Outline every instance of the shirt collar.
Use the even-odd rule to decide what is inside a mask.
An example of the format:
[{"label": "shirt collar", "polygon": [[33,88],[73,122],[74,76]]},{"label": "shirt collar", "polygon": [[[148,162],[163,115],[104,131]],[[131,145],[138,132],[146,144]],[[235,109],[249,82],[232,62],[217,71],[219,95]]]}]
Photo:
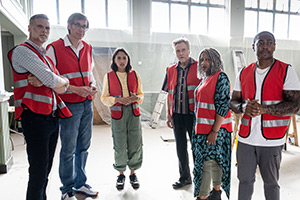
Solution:
[{"label": "shirt collar", "polygon": [[[75,48],[70,41],[67,35],[64,37],[64,44],[66,47],[69,46]],[[81,40],[80,39],[79,44],[77,50],[79,50],[83,48],[83,44]]]},{"label": "shirt collar", "polygon": [[46,54],[46,49],[43,47],[38,46],[38,45],[30,40],[25,41],[28,43],[36,49],[41,55],[45,56]]},{"label": "shirt collar", "polygon": [[[190,66],[190,65],[195,63],[195,60],[194,59],[190,57],[189,60],[189,62],[186,68],[184,69],[188,69]],[[182,69],[180,66],[180,62],[178,62],[176,68]]]}]

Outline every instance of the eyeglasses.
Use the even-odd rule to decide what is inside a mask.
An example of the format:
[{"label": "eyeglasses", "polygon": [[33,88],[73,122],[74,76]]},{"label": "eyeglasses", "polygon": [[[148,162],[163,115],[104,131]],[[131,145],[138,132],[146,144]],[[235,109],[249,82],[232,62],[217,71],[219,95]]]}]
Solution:
[{"label": "eyeglasses", "polygon": [[82,30],[87,31],[88,29],[89,28],[85,25],[81,25],[78,23],[73,23],[74,26],[79,30],[80,29],[84,29]]}]

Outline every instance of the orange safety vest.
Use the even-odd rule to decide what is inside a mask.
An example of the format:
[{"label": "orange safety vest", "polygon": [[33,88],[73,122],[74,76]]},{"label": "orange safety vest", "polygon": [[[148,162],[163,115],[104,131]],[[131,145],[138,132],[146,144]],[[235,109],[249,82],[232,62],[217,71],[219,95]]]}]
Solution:
[{"label": "orange safety vest", "polygon": [[[213,127],[216,118],[216,114],[214,102],[215,91],[217,80],[219,75],[222,71],[221,70],[219,71],[213,75],[209,76],[205,82],[197,88],[196,93],[196,120],[195,133],[198,134],[209,134],[211,131]],[[220,128],[225,128],[228,132],[232,132],[231,111],[229,110],[227,114],[224,118],[223,122]]]},{"label": "orange safety vest", "polygon": [[[14,85],[15,119],[19,121],[25,106],[33,112],[39,114],[47,115],[51,114],[53,105],[53,96],[52,89],[45,86],[44,85],[40,87],[35,87],[28,83],[27,78],[32,73],[28,72],[24,73],[19,73],[14,70],[11,59],[12,54],[15,47],[8,52],[8,58],[11,64],[13,70]],[[48,66],[53,73],[57,74],[57,71],[51,59],[47,57],[48,61],[33,47],[28,43],[21,43],[20,45],[26,46],[35,53],[36,53],[39,58]],[[64,118],[71,117],[72,115],[71,113],[59,96],[55,94],[56,99],[59,112],[59,117]]]},{"label": "orange safety vest", "polygon": [[[285,80],[288,68],[288,64],[282,62],[277,59],[274,64],[270,68],[270,69],[264,79],[262,87],[260,104],[265,105],[269,105],[276,104],[283,101],[282,93]],[[266,139],[278,139],[283,138],[285,134],[289,124],[290,116],[284,116],[284,117],[267,114],[262,114],[261,118],[262,118],[261,128],[262,134]],[[242,92],[242,98],[244,101],[248,99],[255,99],[256,90],[255,81],[256,63],[253,63],[243,69],[240,75],[241,86]],[[252,118],[250,116],[243,114],[241,121],[239,135],[244,138],[248,137],[250,135],[251,125]]]},{"label": "orange safety vest", "polygon": [[[123,97],[122,86],[119,79],[118,78],[116,72],[112,71],[110,72],[109,72],[107,76],[108,78],[108,84],[110,96],[119,97]],[[129,93],[129,95],[132,93],[137,94],[138,82],[137,76],[134,70],[131,70],[127,75],[127,85]],[[115,103],[114,105],[110,107],[111,115],[113,119],[120,119],[122,118],[123,110],[123,105],[119,103]],[[135,116],[140,116],[140,112],[139,103],[135,102],[131,104],[132,109]]]},{"label": "orange safety vest", "polygon": [[[63,39],[58,40],[53,42],[46,47],[49,49],[50,45],[54,48],[56,59],[56,66],[60,74],[69,79],[70,85],[81,86],[89,86],[91,79],[90,80],[91,74],[91,68],[92,56],[91,51],[92,49],[90,45],[83,41],[82,42],[84,46],[80,51],[79,59],[77,56],[69,46],[65,47]],[[59,95],[65,102],[76,103],[85,101],[87,99],[92,100],[92,96],[84,97],[78,95],[70,92],[63,93]]]},{"label": "orange safety vest", "polygon": [[[200,81],[197,77],[197,61],[194,62],[196,63],[191,64],[191,65],[188,71],[187,78],[187,90],[189,101],[189,108],[191,112],[194,112],[195,105],[194,100],[194,91],[200,82]],[[176,69],[177,64],[174,65],[167,68],[167,80],[168,92],[169,92],[168,96],[170,112],[171,116],[173,114],[174,98],[174,92],[177,85],[177,67]]]}]

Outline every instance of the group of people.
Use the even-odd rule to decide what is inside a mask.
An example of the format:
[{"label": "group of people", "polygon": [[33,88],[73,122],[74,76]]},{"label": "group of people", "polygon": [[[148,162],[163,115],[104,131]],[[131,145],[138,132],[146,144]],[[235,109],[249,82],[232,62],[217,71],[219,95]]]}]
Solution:
[{"label": "group of people", "polygon": [[[238,200],[251,200],[256,169],[258,165],[264,182],[265,196],[267,200],[279,200],[279,188],[278,181],[282,147],[284,143],[284,136],[289,124],[290,115],[299,111],[300,85],[297,75],[291,66],[273,58],[276,43],[273,34],[264,31],[254,36],[253,49],[257,56],[257,61],[242,69],[237,77],[231,99],[230,95],[230,81],[224,70],[221,54],[215,48],[207,48],[201,51],[197,61],[190,57],[190,42],[185,38],[179,38],[173,41],[173,48],[179,63],[168,67],[162,89],[168,93],[167,116],[167,126],[173,129],[179,165],[179,180],[172,185],[174,189],[179,189],[192,183],[187,145],[187,131],[192,146],[194,169],[194,195],[197,200],[221,200],[221,186],[229,199],[230,191],[231,151],[231,134],[232,130],[231,111],[243,114],[241,122],[237,152],[237,159],[239,186]],[[48,17],[42,13],[31,17],[28,28],[29,39],[13,48],[8,54],[13,70],[14,84],[15,118],[21,120],[23,131],[27,145],[26,149],[29,163],[29,177],[26,200],[45,200],[47,184],[59,134],[61,142],[59,173],[61,184],[62,200],[75,200],[75,193],[80,193],[90,197],[95,197],[99,194],[87,183],[85,168],[91,142],[93,117],[92,98],[97,92],[92,71],[94,65],[92,55],[92,46],[82,40],[89,27],[88,19],[82,13],[73,13],[68,20],[68,34],[63,38],[53,42],[44,49],[43,45],[48,39],[50,28]],[[113,53],[110,72],[104,76],[101,99],[104,104],[110,107],[115,162],[113,166],[119,173],[115,186],[119,190],[124,189],[126,167],[130,169],[129,182],[134,189],[141,187],[135,171],[142,166],[143,156],[142,131],[139,106],[143,100],[143,91],[140,75],[132,68],[129,53],[123,48],[117,48]]]},{"label": "group of people", "polygon": [[232,130],[231,111],[242,115],[237,148],[237,164],[239,185],[238,190],[238,200],[251,200],[255,178],[256,169],[258,166],[264,183],[264,194],[266,200],[280,200],[280,187],[278,183],[282,149],[285,141],[284,137],[289,125],[290,115],[298,113],[300,105],[300,83],[296,73],[290,65],[275,59],[273,55],[276,45],[276,40],[272,33],[264,31],[257,34],[254,38],[252,48],[256,55],[257,61],[243,68],[237,75],[231,99],[230,95],[230,81],[223,68],[223,62],[220,54],[215,48],[206,48],[201,51],[197,62],[190,55],[190,42],[184,38],[180,38],[173,41],[174,50],[179,62],[172,66],[168,67],[162,89],[168,93],[167,114],[167,126],[172,128],[174,133],[179,164],[179,180],[172,185],[176,190],[192,183],[189,165],[187,146],[187,132],[191,142],[194,167],[194,195],[197,200],[221,200],[221,186],[229,199],[230,191],[231,153],[231,134]]},{"label": "group of people", "polygon": [[[89,27],[89,22],[85,15],[78,13],[74,13],[68,18],[67,35],[49,44],[45,49],[42,45],[47,41],[50,31],[49,18],[43,14],[38,14],[31,17],[28,27],[29,39],[10,50],[8,56],[12,67],[14,82],[15,120],[21,120],[24,135],[27,145],[26,149],[29,163],[29,178],[26,197],[27,200],[45,200],[47,183],[52,164],[58,138],[60,134],[61,145],[59,168],[59,176],[62,184],[61,189],[61,200],[76,200],[75,194],[79,193],[89,197],[96,197],[99,193],[93,190],[91,186],[87,184],[87,178],[85,168],[92,136],[93,114],[92,99],[97,92],[96,83],[92,71],[94,66],[91,45],[82,40]],[[131,171],[129,178],[133,189],[139,189],[139,182],[134,170],[141,168],[143,155],[142,146],[142,132],[139,105],[143,100],[143,91],[139,74],[132,69],[129,55],[125,49],[119,47],[112,56],[111,71],[104,77],[103,90],[101,99],[105,105],[110,106],[112,120],[111,124],[113,136],[115,155],[115,162],[114,167],[119,173],[115,187],[120,190],[124,189],[125,179],[124,171],[128,165]]]},{"label": "group of people", "polygon": [[[204,199],[217,200],[221,199],[221,184],[228,197],[230,192],[231,141],[231,136],[232,128],[230,106],[230,84],[229,79],[223,69],[223,62],[220,54],[215,48],[207,48],[202,50],[197,61],[190,57],[190,42],[185,38],[179,38],[173,41],[173,48],[178,59],[178,63],[167,68],[167,71],[162,89],[169,93],[167,107],[167,123],[168,127],[173,128],[176,144],[177,154],[179,162],[179,171],[180,175],[179,180],[172,185],[175,190],[183,187],[192,183],[192,180],[189,165],[189,158],[187,148],[187,139],[186,132],[188,132],[192,147],[194,166],[194,196],[198,199]],[[211,180],[213,183],[213,188],[211,191]]]},{"label": "group of people", "polygon": [[59,168],[59,174],[62,185],[61,189],[62,195],[61,199],[75,199],[74,193],[81,193],[87,196],[97,196],[98,192],[95,191],[86,183],[87,179],[85,169],[88,154],[88,150],[91,143],[93,113],[91,101],[97,90],[92,72],[93,63],[91,46],[82,40],[89,26],[87,18],[80,13],[73,13],[68,20],[68,33],[63,39],[59,39],[47,46],[47,51],[43,46],[49,37],[50,27],[48,17],[43,14],[38,14],[31,17],[28,28],[29,34],[29,39],[13,48],[8,54],[12,67],[14,82],[15,118],[21,122],[26,142],[26,149],[28,157],[29,167],[29,178],[26,197],[27,200],[45,200],[48,178],[51,168],[59,133],[60,131],[61,146]]}]

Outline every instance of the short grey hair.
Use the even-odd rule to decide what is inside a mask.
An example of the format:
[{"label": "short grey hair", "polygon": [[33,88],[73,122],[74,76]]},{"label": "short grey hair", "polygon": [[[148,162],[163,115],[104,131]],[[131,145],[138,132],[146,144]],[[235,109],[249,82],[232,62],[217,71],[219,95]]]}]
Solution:
[{"label": "short grey hair", "polygon": [[190,42],[187,38],[181,37],[182,38],[178,38],[174,40],[173,39],[172,45],[173,43],[173,47],[175,50],[175,47],[177,44],[184,43],[186,44],[189,50],[190,50]]},{"label": "short grey hair", "polygon": [[47,16],[48,15],[42,14],[38,14],[34,15],[30,18],[29,23],[31,26],[35,21],[37,19],[42,19],[49,20]]}]

